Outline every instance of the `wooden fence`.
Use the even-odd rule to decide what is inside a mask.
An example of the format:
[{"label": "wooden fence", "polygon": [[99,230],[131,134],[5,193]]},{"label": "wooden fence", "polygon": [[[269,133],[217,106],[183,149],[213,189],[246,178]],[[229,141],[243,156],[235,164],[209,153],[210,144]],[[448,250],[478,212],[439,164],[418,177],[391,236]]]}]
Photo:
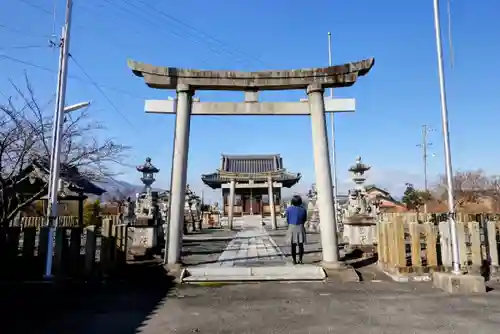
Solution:
[{"label": "wooden fence", "polygon": [[[22,217],[19,224],[11,226],[24,228],[25,227],[32,227],[41,228],[45,226],[47,222],[46,217],[36,216],[32,216],[28,217]],[[58,226],[61,227],[72,228],[79,227],[83,227],[83,224],[80,223],[77,216],[58,216]],[[102,219],[109,219],[113,220],[118,219],[119,215],[103,215],[99,216],[93,217],[93,224],[89,225],[95,225],[99,226]]]},{"label": "wooden fence", "polygon": [[41,226],[43,219],[39,220],[40,217],[26,217],[22,219],[21,225],[0,229],[0,265],[2,269],[0,273],[0,279],[36,279],[42,277],[48,250],[53,254],[53,274],[59,277],[78,277],[87,278],[91,276],[108,276],[125,264],[127,251],[127,226],[120,223],[118,216],[107,216],[102,218],[100,226],[93,225],[84,227],[74,223],[73,217],[63,218],[54,237],[55,244],[52,250],[48,249],[48,238],[49,228]]},{"label": "wooden fence", "polygon": [[[379,266],[386,271],[399,274],[422,273],[448,270],[452,265],[450,242],[450,233],[448,220],[434,219],[429,222],[430,218],[420,214],[420,218],[414,214],[394,214],[385,216],[383,220],[378,224],[378,242],[377,246]],[[466,271],[480,273],[497,271],[499,266],[499,242],[500,222],[484,215],[472,215],[458,214],[456,222],[461,266]]]},{"label": "wooden fence", "polygon": [[[40,228],[46,225],[47,221],[46,217],[21,217],[20,227],[31,227]],[[80,226],[80,222],[78,221],[78,217],[74,216],[58,216],[58,226],[63,227],[71,228]]]}]

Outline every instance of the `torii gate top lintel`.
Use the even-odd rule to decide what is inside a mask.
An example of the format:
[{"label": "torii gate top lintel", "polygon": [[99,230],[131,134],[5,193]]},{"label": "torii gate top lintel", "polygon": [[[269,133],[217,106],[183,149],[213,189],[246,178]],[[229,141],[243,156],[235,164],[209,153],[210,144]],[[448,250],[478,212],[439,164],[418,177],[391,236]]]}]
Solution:
[{"label": "torii gate top lintel", "polygon": [[220,90],[243,91],[277,90],[305,89],[312,84],[320,84],[322,88],[334,88],[347,87],[353,85],[359,76],[365,76],[375,64],[375,58],[369,58],[361,61],[321,68],[248,72],[216,70],[199,70],[157,66],[129,60],[128,65],[135,75],[143,77],[146,84],[151,88],[164,89],[175,89],[180,85],[188,85],[195,90]]}]

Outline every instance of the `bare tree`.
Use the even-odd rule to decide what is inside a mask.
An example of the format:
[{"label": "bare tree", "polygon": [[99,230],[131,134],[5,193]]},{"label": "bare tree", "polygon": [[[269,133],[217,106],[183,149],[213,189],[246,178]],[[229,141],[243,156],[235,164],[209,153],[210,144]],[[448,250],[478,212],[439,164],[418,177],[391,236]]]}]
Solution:
[{"label": "bare tree", "polygon": [[[453,176],[452,183],[454,191],[455,205],[458,208],[463,207],[467,204],[478,203],[491,189],[491,178],[481,170],[474,171],[470,171],[458,172]],[[439,180],[435,188],[435,197],[443,201],[447,200],[447,191],[448,187],[447,185],[446,176],[440,176]]]},{"label": "bare tree", "polygon": [[494,212],[500,212],[500,176],[498,175],[493,175],[489,177],[489,195],[491,198],[491,202],[492,208]]},{"label": "bare tree", "polygon": [[[15,84],[11,82],[16,93],[14,97],[6,98],[6,102],[0,105],[0,226],[5,226],[25,207],[42,196],[47,192],[47,176],[36,168],[35,161],[48,165],[51,152],[52,128],[52,103],[39,104],[29,80],[25,76],[25,88],[21,89]],[[128,148],[109,139],[102,142],[96,139],[96,131],[104,129],[101,125],[89,119],[86,111],[65,115],[62,137],[61,173],[77,170],[84,177],[92,181],[97,181],[115,175],[110,168],[112,164],[120,163],[124,156],[123,154]]]}]

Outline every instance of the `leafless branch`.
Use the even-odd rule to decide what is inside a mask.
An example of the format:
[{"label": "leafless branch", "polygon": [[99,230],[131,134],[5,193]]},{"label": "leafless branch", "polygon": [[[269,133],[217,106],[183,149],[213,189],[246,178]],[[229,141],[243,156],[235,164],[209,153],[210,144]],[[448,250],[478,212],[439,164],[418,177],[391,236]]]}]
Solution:
[{"label": "leafless branch", "polygon": [[[15,95],[6,99],[5,103],[0,103],[0,226],[5,224],[21,210],[46,192],[46,182],[27,182],[28,177],[24,171],[35,161],[49,161],[51,152],[53,107],[53,97],[48,103],[39,103],[34,90],[26,75],[23,89],[11,82]],[[65,116],[62,134],[62,143],[61,172],[76,168],[82,176],[94,181],[98,181],[104,178],[115,176],[113,165],[120,164],[128,147],[116,143],[110,139],[102,141],[97,140],[96,132],[105,128],[88,117],[87,111],[76,111]],[[29,178],[33,177],[33,173],[29,173]]]},{"label": "leafless branch", "polygon": [[[453,190],[453,194],[455,198],[455,205],[457,209],[463,208],[468,205],[486,203],[490,207],[496,202],[500,202],[500,180],[498,176],[493,176],[487,175],[483,170],[477,170],[473,171],[469,171],[457,172],[452,179]],[[447,199],[447,182],[445,176],[441,176],[434,190],[436,198],[446,202]],[[496,204],[495,205],[500,208],[500,205]]]}]

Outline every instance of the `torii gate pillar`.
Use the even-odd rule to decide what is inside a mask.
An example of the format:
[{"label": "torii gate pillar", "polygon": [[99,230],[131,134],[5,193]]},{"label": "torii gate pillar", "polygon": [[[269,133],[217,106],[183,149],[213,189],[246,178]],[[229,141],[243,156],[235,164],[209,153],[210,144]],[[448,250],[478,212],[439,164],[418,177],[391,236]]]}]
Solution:
[{"label": "torii gate pillar", "polygon": [[177,109],[175,125],[175,131],[172,164],[170,198],[170,206],[168,214],[169,232],[169,241],[167,255],[167,264],[175,264],[179,262],[181,253],[183,228],[185,213],[185,195],[187,179],[188,156],[189,148],[190,121],[191,115],[192,97],[194,93],[188,85],[182,84],[177,86]]},{"label": "torii gate pillar", "polygon": [[324,90],[320,84],[312,84],[307,87],[308,100],[311,117],[313,152],[316,181],[316,186],[318,194],[318,201],[321,230],[321,241],[323,257],[323,262],[330,267],[335,267],[339,265],[338,237],[336,231],[335,216],[335,207],[329,155],[328,139],[326,126],[324,102]]}]

